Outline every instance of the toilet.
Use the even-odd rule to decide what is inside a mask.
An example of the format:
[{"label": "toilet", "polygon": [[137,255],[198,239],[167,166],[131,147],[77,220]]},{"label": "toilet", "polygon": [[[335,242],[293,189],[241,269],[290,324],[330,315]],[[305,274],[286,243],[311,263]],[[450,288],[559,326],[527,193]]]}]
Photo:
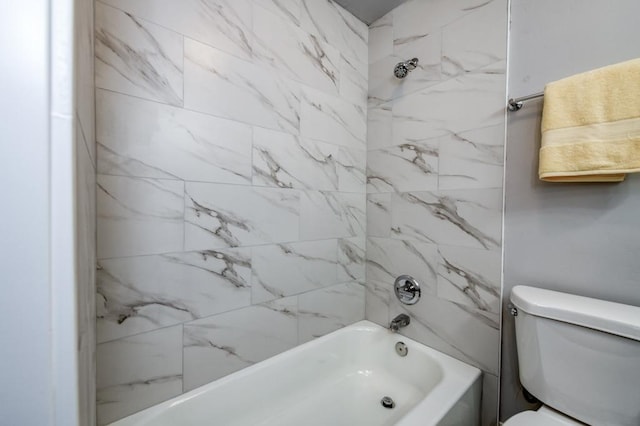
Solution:
[{"label": "toilet", "polygon": [[506,421],[503,426],[564,426],[568,425],[621,426],[640,426],[640,307],[632,306],[525,286],[517,286],[512,289],[511,300],[515,322],[520,380],[525,389],[544,404],[539,410],[519,413]]}]

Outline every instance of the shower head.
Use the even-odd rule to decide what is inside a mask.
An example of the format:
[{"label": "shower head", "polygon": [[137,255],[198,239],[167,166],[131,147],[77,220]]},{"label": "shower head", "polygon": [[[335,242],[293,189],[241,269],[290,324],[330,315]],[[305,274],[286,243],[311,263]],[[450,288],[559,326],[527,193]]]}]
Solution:
[{"label": "shower head", "polygon": [[408,74],[408,73],[414,69],[418,66],[418,58],[414,58],[397,64],[394,69],[394,74],[396,78],[401,79],[405,78]]}]

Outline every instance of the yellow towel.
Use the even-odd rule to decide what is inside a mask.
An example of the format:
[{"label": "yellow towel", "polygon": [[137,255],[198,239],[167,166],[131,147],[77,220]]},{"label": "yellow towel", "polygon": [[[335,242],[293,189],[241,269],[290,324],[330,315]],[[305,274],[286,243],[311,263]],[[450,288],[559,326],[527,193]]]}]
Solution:
[{"label": "yellow towel", "polygon": [[542,123],[542,140],[540,152],[539,175],[541,180],[557,182],[622,182],[627,173],[640,172],[640,58],[572,76],[549,84],[545,87]]}]

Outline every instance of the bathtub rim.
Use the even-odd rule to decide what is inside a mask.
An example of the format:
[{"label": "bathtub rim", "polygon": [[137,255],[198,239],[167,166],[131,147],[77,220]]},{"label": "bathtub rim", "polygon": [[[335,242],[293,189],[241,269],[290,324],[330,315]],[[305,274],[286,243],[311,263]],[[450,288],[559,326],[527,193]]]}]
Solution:
[{"label": "bathtub rim", "polygon": [[[434,387],[431,391],[397,422],[395,426],[434,425],[448,413],[465,394],[482,377],[482,371],[477,368],[403,335],[399,333],[394,333],[386,328],[367,320],[362,320],[297,346],[293,348],[235,372],[165,401],[159,403],[111,423],[105,426],[144,426],[148,422],[174,406],[182,404],[229,382],[251,375],[254,371],[268,368],[275,363],[282,362],[282,357],[292,357],[301,352],[320,345],[329,340],[335,339],[337,335],[359,330],[367,332],[384,333],[389,337],[394,336],[412,349],[424,352],[438,363],[443,371],[443,377]],[[428,414],[429,418],[423,417]]]}]

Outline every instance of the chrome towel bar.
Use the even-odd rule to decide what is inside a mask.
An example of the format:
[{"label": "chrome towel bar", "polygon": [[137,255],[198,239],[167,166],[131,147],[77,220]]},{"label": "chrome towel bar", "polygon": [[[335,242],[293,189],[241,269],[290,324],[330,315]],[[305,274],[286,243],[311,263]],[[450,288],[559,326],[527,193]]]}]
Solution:
[{"label": "chrome towel bar", "polygon": [[516,111],[520,110],[523,106],[524,102],[529,100],[539,98],[544,96],[544,92],[540,92],[534,94],[517,98],[510,98],[508,101],[508,111]]}]

